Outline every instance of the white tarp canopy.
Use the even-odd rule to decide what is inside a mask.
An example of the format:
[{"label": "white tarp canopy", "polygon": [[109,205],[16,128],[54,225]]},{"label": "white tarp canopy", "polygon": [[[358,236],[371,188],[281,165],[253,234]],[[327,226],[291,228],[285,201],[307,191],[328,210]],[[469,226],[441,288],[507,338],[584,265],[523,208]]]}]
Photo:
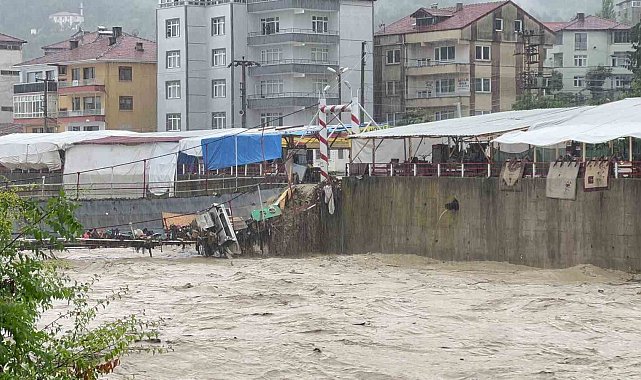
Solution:
[{"label": "white tarp canopy", "polygon": [[245,133],[246,130],[242,128],[229,128],[231,129],[226,129],[203,131],[207,134],[198,134],[194,136],[188,137],[180,140],[178,149],[182,153],[191,156],[198,157],[202,157],[202,148],[201,141],[206,138],[223,138],[226,136],[230,136],[235,135],[241,133]]},{"label": "white tarp canopy", "polygon": [[428,138],[453,137],[475,137],[496,135],[509,131],[542,127],[563,122],[593,107],[575,107],[571,108],[539,109],[533,110],[511,111],[452,119],[426,123],[422,123],[361,133],[350,137],[354,139],[400,139],[409,137]]},{"label": "white tarp canopy", "polygon": [[526,131],[515,131],[502,135],[493,141],[504,144],[527,144],[535,146],[550,146],[569,141],[574,141],[592,144],[602,143],[624,137],[641,138],[641,98],[630,98],[623,100],[589,108],[567,120],[563,120],[553,125]]},{"label": "white tarp canopy", "polygon": [[392,140],[374,140],[352,139],[351,152],[352,161],[356,163],[367,163],[372,162],[373,154],[373,149],[375,149],[375,161],[381,163],[387,163],[394,159],[396,159],[402,162],[416,157],[422,160],[431,161],[432,157],[432,145],[443,143],[442,139],[424,138],[409,138],[405,140],[394,139]]},{"label": "white tarp canopy", "polygon": [[61,169],[62,165],[61,157],[59,151],[67,149],[76,142],[87,141],[112,136],[119,136],[136,135],[136,132],[118,131],[102,131],[80,132],[48,133],[41,134],[25,133],[12,134],[0,137],[0,165],[4,166],[10,169],[33,169],[38,170],[42,169],[57,170]]}]

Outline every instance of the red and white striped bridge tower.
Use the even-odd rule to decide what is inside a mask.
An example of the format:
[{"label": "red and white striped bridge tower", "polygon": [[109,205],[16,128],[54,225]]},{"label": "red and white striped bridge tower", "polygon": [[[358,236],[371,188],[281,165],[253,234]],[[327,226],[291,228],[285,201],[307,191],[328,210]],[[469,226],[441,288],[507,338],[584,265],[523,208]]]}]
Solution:
[{"label": "red and white striped bridge tower", "polygon": [[319,138],[321,165],[321,182],[330,180],[329,171],[329,155],[328,130],[327,126],[328,122],[328,115],[332,115],[342,124],[340,121],[340,114],[346,112],[351,112],[351,133],[360,133],[360,122],[359,115],[360,107],[357,97],[353,97],[351,103],[343,105],[327,105],[327,102],[325,98],[321,98],[319,102],[318,123],[320,127]]}]

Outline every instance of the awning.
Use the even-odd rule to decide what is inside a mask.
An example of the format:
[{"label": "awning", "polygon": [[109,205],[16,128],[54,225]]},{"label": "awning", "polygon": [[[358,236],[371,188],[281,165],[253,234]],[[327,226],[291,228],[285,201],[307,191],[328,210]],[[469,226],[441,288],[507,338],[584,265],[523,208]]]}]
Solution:
[{"label": "awning", "polygon": [[226,136],[202,139],[202,148],[205,165],[208,170],[215,170],[235,166],[243,165],[276,159],[282,157],[281,133],[273,132],[264,133],[257,131],[252,131],[244,133]]}]

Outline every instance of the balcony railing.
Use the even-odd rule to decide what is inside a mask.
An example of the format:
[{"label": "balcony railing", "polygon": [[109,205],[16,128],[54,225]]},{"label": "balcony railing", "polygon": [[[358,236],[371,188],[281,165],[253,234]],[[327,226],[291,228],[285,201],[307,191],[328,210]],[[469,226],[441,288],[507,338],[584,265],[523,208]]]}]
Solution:
[{"label": "balcony railing", "polygon": [[75,80],[74,80],[66,82],[58,82],[59,88],[81,87],[84,86],[103,86],[104,84],[103,82],[94,78],[95,79]]},{"label": "balcony railing", "polygon": [[338,44],[340,40],[338,31],[317,32],[312,29],[294,28],[280,28],[278,32],[266,34],[262,32],[252,32],[248,34],[248,44],[253,46],[295,42],[302,43],[333,44]]},{"label": "balcony railing", "polygon": [[324,11],[338,11],[340,8],[340,2],[335,0],[247,0],[247,8],[248,12],[259,12],[272,11],[282,9],[306,9]]},{"label": "balcony railing", "polygon": [[281,74],[292,73],[315,74],[328,74],[327,68],[330,67],[337,71],[338,71],[338,62],[334,61],[318,61],[306,59],[283,59],[278,61],[263,62],[260,66],[255,66],[250,68],[250,75],[260,75]]},{"label": "balcony railing", "polygon": [[243,0],[159,0],[159,8],[167,8],[171,7],[187,5],[200,6],[205,6],[222,4],[229,3],[241,3],[246,2]]},{"label": "balcony railing", "polygon": [[[248,98],[249,108],[255,109],[275,107],[308,107],[318,102],[318,96],[310,92],[283,92],[281,93],[259,94],[249,95]],[[337,104],[338,100],[338,94],[326,94],[328,104]]]},{"label": "balcony railing", "polygon": [[58,117],[61,118],[73,117],[96,116],[104,116],[105,114],[105,110],[103,109],[85,109],[83,110],[61,111],[58,112]]},{"label": "balcony railing", "polygon": [[[36,82],[32,83],[20,83],[14,85],[14,94],[33,93],[44,92],[45,88],[45,82]],[[47,82],[47,92],[56,92],[58,87],[58,82]]]}]

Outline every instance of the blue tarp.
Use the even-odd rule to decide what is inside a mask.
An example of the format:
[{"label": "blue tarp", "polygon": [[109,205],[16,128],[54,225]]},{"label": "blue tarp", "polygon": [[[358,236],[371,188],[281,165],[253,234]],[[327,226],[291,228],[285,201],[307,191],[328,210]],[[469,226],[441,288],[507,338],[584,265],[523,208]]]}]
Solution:
[{"label": "blue tarp", "polygon": [[261,162],[282,158],[281,133],[272,133],[260,134],[256,133],[254,134],[238,134],[229,136],[208,138],[201,141],[202,146],[203,158],[205,165],[208,170],[215,170],[229,167]]}]

